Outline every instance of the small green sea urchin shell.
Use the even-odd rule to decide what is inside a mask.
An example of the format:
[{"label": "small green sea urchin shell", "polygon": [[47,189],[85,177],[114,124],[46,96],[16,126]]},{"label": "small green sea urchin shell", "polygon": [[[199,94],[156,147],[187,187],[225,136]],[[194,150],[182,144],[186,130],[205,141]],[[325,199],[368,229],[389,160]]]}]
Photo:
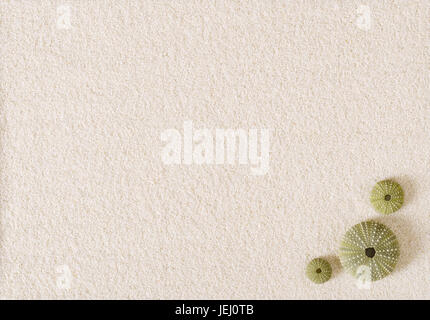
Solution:
[{"label": "small green sea urchin shell", "polygon": [[400,209],[403,204],[404,200],[404,194],[402,189],[400,185],[393,181],[389,180],[385,180],[377,183],[372,190],[370,199],[373,206],[375,210],[383,214],[390,214]]},{"label": "small green sea urchin shell", "polygon": [[309,279],[315,283],[319,284],[323,283],[327,281],[331,278],[332,270],[331,266],[325,259],[319,258],[318,258],[311,260],[306,269],[306,274]]},{"label": "small green sea urchin shell", "polygon": [[369,277],[372,282],[383,278],[393,271],[399,256],[399,245],[395,235],[389,228],[382,224],[374,221],[366,221],[356,225],[349,229],[342,240],[339,255],[342,266],[355,277],[359,278],[359,270],[363,267],[368,269],[370,273]]}]

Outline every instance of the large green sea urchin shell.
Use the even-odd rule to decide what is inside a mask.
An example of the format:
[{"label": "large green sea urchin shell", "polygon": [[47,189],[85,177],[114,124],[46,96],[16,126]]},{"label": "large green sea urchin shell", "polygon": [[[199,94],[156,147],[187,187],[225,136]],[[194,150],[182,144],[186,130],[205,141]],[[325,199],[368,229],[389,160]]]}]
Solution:
[{"label": "large green sea urchin shell", "polygon": [[393,181],[389,180],[385,180],[377,183],[372,190],[370,199],[373,206],[375,210],[383,214],[390,214],[400,209],[403,204],[404,200],[404,194],[402,189],[400,185]]},{"label": "large green sea urchin shell", "polygon": [[375,281],[383,278],[393,271],[399,256],[399,245],[395,235],[389,228],[382,224],[374,221],[365,221],[354,226],[346,233],[341,243],[340,252],[340,260],[343,267],[356,278],[358,278],[360,267],[368,268],[370,275],[370,280]]},{"label": "large green sea urchin shell", "polygon": [[329,280],[330,278],[332,273],[332,269],[330,264],[325,260],[321,258],[316,258],[316,259],[311,260],[306,269],[306,274],[309,279],[315,283],[320,284],[325,282]]}]

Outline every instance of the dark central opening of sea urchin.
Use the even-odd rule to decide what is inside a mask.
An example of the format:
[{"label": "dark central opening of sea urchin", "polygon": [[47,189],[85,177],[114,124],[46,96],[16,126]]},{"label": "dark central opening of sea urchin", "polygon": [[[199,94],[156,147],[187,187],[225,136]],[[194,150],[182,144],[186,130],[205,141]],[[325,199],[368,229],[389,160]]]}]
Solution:
[{"label": "dark central opening of sea urchin", "polygon": [[386,194],[384,198],[385,200],[386,201],[390,201],[391,199],[391,195],[387,194],[387,196]]},{"label": "dark central opening of sea urchin", "polygon": [[375,256],[376,252],[374,248],[370,247],[371,248],[366,248],[365,251],[365,255],[370,258],[373,258]]},{"label": "dark central opening of sea urchin", "polygon": [[318,274],[322,272],[322,271],[319,267],[317,270],[316,268],[316,273],[318,273]]}]

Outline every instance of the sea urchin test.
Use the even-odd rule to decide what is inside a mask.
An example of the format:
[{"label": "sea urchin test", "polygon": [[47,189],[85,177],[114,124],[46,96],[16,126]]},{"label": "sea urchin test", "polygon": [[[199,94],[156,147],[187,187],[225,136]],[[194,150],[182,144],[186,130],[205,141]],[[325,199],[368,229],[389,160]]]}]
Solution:
[{"label": "sea urchin test", "polygon": [[318,258],[311,260],[307,267],[306,272],[307,277],[313,282],[319,284],[323,283],[327,281],[331,278],[332,273],[332,269],[330,264],[325,259],[319,258]]},{"label": "sea urchin test", "polygon": [[370,273],[370,280],[373,281],[379,280],[385,277],[393,271],[398,260],[399,254],[399,245],[396,236],[389,228],[382,224],[374,221],[365,221],[354,226],[347,231],[341,243],[339,256],[342,266],[351,274],[358,279],[360,271],[363,267],[368,269]]},{"label": "sea urchin test", "polygon": [[404,193],[400,185],[393,181],[389,180],[385,180],[377,183],[372,190],[370,199],[373,206],[375,210],[383,214],[390,214],[400,209],[403,204],[404,198]]}]

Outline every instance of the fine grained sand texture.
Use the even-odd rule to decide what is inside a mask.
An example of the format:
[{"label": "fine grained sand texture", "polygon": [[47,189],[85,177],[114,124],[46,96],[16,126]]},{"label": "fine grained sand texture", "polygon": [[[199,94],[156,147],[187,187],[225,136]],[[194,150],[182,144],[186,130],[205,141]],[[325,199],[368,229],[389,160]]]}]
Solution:
[{"label": "fine grained sand texture", "polygon": [[[0,109],[1,115],[0,130],[0,298],[94,298],[321,299],[430,299],[430,202],[429,1],[417,1],[318,1],[268,0],[260,1],[134,0],[0,1]],[[249,165],[166,165],[161,159],[163,130],[182,128],[185,121],[192,121],[195,128],[270,129],[270,169],[266,175],[251,175]],[[354,224],[372,218],[389,226],[399,238],[401,254],[398,266],[390,276],[373,284],[369,290],[359,289],[352,277],[342,270],[336,255],[342,235]],[[402,210],[385,217],[374,211],[368,198],[374,183],[390,177],[402,185],[406,196]],[[312,258],[324,256],[333,264],[334,278],[321,286],[306,280],[305,267]]]}]

